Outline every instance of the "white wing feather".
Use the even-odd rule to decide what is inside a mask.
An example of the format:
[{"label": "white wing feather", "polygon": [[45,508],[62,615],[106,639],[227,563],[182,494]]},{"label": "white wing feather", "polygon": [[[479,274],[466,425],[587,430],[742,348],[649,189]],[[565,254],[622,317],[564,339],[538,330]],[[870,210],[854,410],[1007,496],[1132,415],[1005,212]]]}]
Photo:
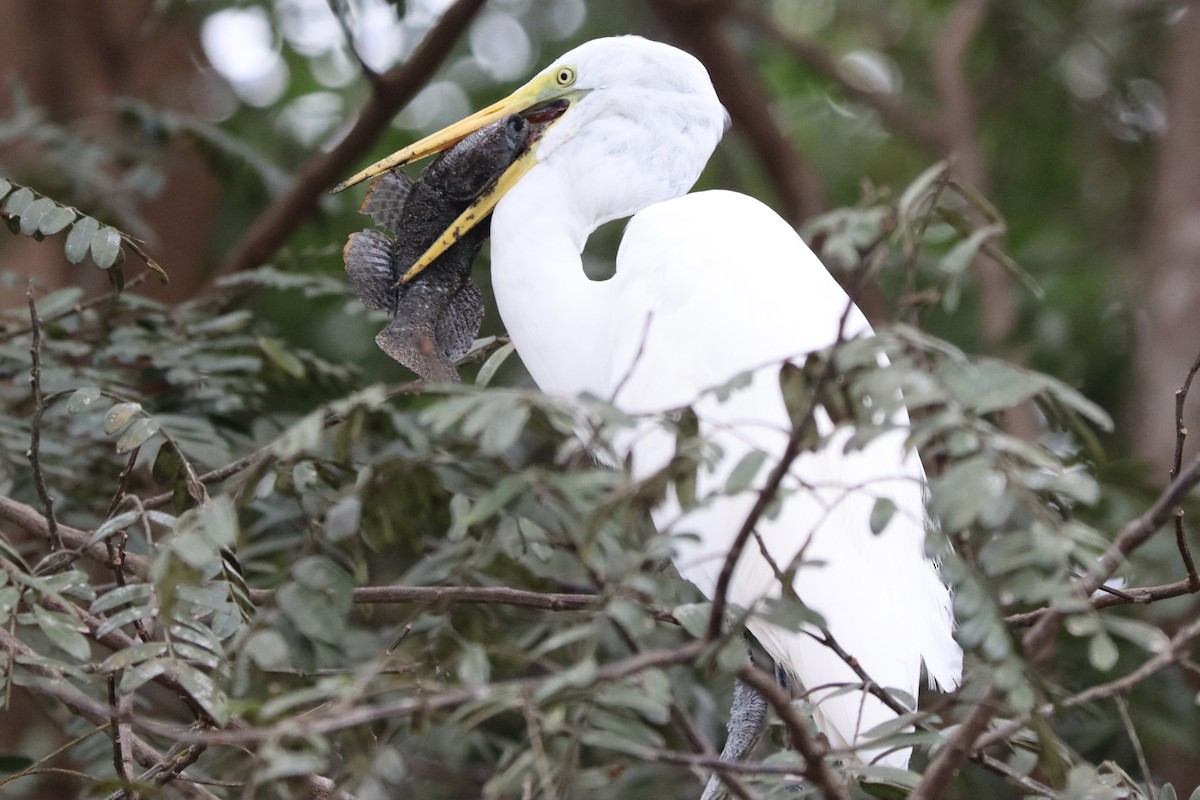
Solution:
[{"label": "white wing feather", "polygon": [[[609,307],[621,312],[607,321],[606,342],[612,367],[604,382],[619,406],[630,412],[657,412],[689,403],[738,374],[755,368],[752,384],[721,403],[706,395],[695,407],[704,433],[720,446],[724,457],[698,480],[698,495],[721,490],[733,465],[754,448],[778,457],[789,435],[789,422],[777,381],[779,362],[833,344],[849,299],[795,232],[769,208],[742,194],[711,190],[647,207],[630,221],[619,252]],[[923,469],[915,453],[905,451],[903,429],[880,437],[860,452],[842,453],[847,432],[838,432],[819,452],[802,454],[790,469],[789,495],[778,518],[757,524],[762,546],[751,541],[736,568],[727,600],[747,609],[781,591],[769,558],[783,570],[803,547],[805,563],[794,581],[798,596],[825,619],[832,634],[878,684],[916,696],[922,660],[932,680],[945,689],[958,685],[962,654],[953,640],[949,593],[924,553]],[[656,524],[665,533],[697,535],[679,538],[675,560],[681,573],[711,598],[727,551],[756,498],[753,490],[714,500],[684,514],[672,498],[654,513]],[[752,619],[748,626],[771,655],[808,689],[860,681],[838,656],[806,634]],[[896,715],[876,699],[857,691],[826,698],[828,690],[812,695],[820,701],[818,721],[836,746],[853,746],[865,732]],[[675,450],[672,434],[644,427],[625,442],[638,478],[665,466]],[[889,497],[899,509],[881,535],[871,534],[868,518],[878,497]],[[870,334],[870,326],[856,307],[847,314],[845,336]],[[905,767],[908,751],[883,756],[881,762]],[[824,434],[833,427],[823,418]]]}]

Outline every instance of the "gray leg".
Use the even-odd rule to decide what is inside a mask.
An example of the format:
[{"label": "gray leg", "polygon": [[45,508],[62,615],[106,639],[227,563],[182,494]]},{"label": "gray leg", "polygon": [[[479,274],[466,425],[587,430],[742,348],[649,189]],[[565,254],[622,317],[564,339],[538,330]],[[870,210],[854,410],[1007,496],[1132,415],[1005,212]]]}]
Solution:
[{"label": "gray leg", "polygon": [[[762,731],[766,719],[767,703],[764,697],[751,687],[740,680],[735,680],[733,698],[731,706],[727,739],[720,755],[720,761],[739,761],[751,748]],[[727,796],[727,789],[718,776],[714,774],[707,784],[701,800],[718,800]]]}]

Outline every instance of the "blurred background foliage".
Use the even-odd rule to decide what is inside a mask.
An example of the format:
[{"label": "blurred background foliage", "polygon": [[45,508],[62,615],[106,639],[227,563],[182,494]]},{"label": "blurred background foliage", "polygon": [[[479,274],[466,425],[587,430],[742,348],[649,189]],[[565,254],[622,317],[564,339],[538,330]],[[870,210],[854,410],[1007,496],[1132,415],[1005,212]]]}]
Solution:
[{"label": "blurred background foliage", "polygon": [[[934,491],[965,555],[957,575],[964,619],[983,619],[967,643],[980,676],[1008,667],[1008,703],[1060,698],[1133,669],[1198,611],[1191,596],[1104,613],[1118,623],[1077,622],[1059,642],[1052,668],[1023,675],[1000,617],[1053,601],[1069,575],[1164,486],[1175,446],[1174,396],[1200,346],[1200,8],[1188,0],[1081,0],[1060,3],[917,0],[486,0],[212,0],[0,0],[0,209],[14,234],[1,236],[0,495],[41,508],[26,455],[31,430],[29,281],[43,319],[41,460],[60,520],[103,544],[128,533],[130,551],[151,559],[131,587],[112,586],[112,572],[81,566],[51,578],[7,571],[0,602],[41,677],[6,680],[8,708],[0,713],[0,798],[116,792],[110,741],[95,726],[18,688],[57,672],[106,702],[104,675],[116,675],[150,717],[266,727],[328,702],[349,712],[417,692],[526,676],[555,684],[349,728],[332,736],[270,736],[252,752],[211,747],[196,766],[218,796],[297,796],[324,774],[358,797],[697,797],[705,770],[656,762],[653,749],[688,750],[671,699],[717,744],[738,643],[724,642],[693,660],[586,690],[600,664],[696,641],[654,614],[699,599],[663,564],[667,545],[648,535],[643,511],[664,485],[636,486],[593,466],[574,441],[575,412],[535,395],[518,361],[486,338],[462,373],[469,384],[482,365],[490,390],[421,394],[372,341],[382,319],[365,312],[344,286],[340,250],[349,232],[366,227],[354,192],[335,196],[307,171],[351,137],[355,114],[379,89],[366,74],[402,70],[449,7],[473,7],[385,129],[344,157],[356,168],[505,94],[558,54],[590,38],[632,32],[684,45],[706,62],[735,123],[699,184],[758,195],[795,223],[878,324],[904,323],[890,349],[901,375],[891,383],[848,355],[852,380],[929,391],[929,406],[966,416],[927,418],[926,440],[945,471]],[[1004,759],[1068,796],[1132,797],[1148,766],[1156,786],[1200,784],[1196,669],[1161,671],[1127,694],[1128,725],[1111,699],[1058,715],[1039,735],[1041,758],[1015,747]],[[574,612],[439,602],[352,606],[352,588],[393,583],[600,593],[598,606]],[[1127,585],[1167,584],[1184,576],[1174,540],[1160,533],[1121,574]],[[945,365],[967,363],[955,347],[1054,375],[1060,386],[987,361],[972,395]],[[1011,796],[1022,790],[972,766],[948,797]],[[34,571],[46,547],[7,517],[8,561]],[[600,278],[610,266],[622,226],[613,223],[594,236],[586,267]],[[79,773],[5,780],[78,736],[82,740],[45,764]],[[280,245],[253,252],[265,209],[282,214]],[[258,452],[251,466],[224,485],[195,478]],[[115,620],[106,642],[62,604]],[[104,660],[131,646],[145,623],[153,639],[127,663]],[[1008,482],[990,507],[979,495],[999,474]],[[760,796],[793,796],[765,775]],[[504,333],[492,305],[481,336]],[[233,544],[248,588],[221,553]],[[1064,479],[1035,487],[1034,465]],[[774,737],[769,751],[781,766],[793,763]],[[599,403],[600,428],[624,422]],[[150,256],[171,276],[142,275]],[[1114,426],[1070,423],[1073,411]],[[904,337],[918,327],[946,345]],[[475,276],[490,299],[485,256]],[[928,373],[941,388],[905,383]]]}]

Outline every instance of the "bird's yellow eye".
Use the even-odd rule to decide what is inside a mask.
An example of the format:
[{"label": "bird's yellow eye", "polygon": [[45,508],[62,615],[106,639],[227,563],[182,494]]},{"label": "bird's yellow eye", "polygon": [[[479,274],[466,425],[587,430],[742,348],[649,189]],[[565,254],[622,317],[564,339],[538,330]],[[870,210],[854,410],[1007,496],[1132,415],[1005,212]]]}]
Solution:
[{"label": "bird's yellow eye", "polygon": [[569,66],[564,66],[559,68],[556,74],[556,80],[559,86],[566,87],[572,85],[576,79],[576,72],[574,68]]}]

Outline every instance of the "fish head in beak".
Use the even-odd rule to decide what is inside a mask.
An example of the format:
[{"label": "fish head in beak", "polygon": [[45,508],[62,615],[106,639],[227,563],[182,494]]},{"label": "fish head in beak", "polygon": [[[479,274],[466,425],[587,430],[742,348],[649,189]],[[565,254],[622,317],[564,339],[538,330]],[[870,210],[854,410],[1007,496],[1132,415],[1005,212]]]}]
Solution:
[{"label": "fish head in beak", "polygon": [[447,150],[482,128],[509,115],[517,114],[526,120],[524,152],[483,192],[399,280],[404,283],[410,281],[464,235],[487,217],[499,201],[537,162],[537,148],[539,140],[584,94],[574,88],[575,70],[567,65],[546,70],[508,97],[405,148],[361,171],[334,188],[335,193],[381,173]]}]

